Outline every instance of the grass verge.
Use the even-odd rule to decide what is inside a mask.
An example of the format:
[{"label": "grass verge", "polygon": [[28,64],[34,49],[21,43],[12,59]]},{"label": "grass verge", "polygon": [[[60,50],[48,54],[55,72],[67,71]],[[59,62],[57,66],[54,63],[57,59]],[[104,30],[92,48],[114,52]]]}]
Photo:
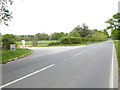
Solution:
[{"label": "grass verge", "polygon": [[116,49],[116,50],[118,61],[119,69],[120,67],[120,40],[116,40],[114,41]]},{"label": "grass verge", "polygon": [[2,53],[2,62],[7,63],[5,62],[9,62],[7,61],[6,60],[18,57],[26,54],[32,51],[33,50],[27,49],[18,48],[14,51],[8,50],[3,50]]}]

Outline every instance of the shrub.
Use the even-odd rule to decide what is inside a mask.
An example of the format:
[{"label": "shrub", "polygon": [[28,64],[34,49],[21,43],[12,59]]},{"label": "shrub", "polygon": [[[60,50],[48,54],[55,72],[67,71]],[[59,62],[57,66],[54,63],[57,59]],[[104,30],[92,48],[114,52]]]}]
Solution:
[{"label": "shrub", "polygon": [[88,41],[89,41],[89,39],[85,37],[82,37],[82,42],[85,43]]},{"label": "shrub", "polygon": [[72,37],[70,38],[73,45],[74,44],[78,44],[82,42],[82,38],[78,37]]},{"label": "shrub", "polygon": [[60,41],[62,44],[78,44],[82,42],[82,38],[80,37],[62,37]]},{"label": "shrub", "polygon": [[10,44],[15,44],[15,36],[12,34],[6,34],[2,36],[2,43],[3,49],[10,49]]},{"label": "shrub", "polygon": [[71,42],[70,37],[62,37],[60,40],[61,43],[64,44],[71,44]]},{"label": "shrub", "polygon": [[58,41],[56,42],[51,42],[48,44],[49,46],[54,45],[62,44]]}]

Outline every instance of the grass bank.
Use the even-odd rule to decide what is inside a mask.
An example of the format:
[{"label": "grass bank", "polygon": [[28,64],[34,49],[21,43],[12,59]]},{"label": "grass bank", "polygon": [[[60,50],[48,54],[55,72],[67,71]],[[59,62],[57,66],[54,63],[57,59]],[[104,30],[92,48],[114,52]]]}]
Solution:
[{"label": "grass bank", "polygon": [[116,51],[118,59],[119,69],[120,67],[120,40],[118,41],[119,40],[115,40],[114,43],[115,43]]},{"label": "grass bank", "polygon": [[6,60],[18,57],[28,53],[32,51],[30,49],[26,49],[18,48],[14,51],[8,50],[2,50],[2,62],[6,61]]}]

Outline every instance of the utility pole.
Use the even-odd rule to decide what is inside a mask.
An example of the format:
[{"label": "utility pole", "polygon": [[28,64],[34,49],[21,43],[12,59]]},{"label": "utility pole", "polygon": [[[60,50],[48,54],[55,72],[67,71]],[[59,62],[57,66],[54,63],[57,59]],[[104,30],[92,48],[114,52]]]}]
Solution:
[{"label": "utility pole", "polygon": [[118,3],[118,13],[120,13],[120,0]]},{"label": "utility pole", "polygon": [[[120,13],[120,0],[118,3],[118,13]],[[120,19],[119,17],[118,21],[119,29],[120,27]]]}]

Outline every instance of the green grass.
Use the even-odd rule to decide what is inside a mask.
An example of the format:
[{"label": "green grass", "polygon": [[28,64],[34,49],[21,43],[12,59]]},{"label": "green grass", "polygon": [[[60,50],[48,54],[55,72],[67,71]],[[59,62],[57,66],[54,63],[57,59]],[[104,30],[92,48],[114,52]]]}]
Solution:
[{"label": "green grass", "polygon": [[119,67],[120,67],[120,41],[116,40],[113,42],[115,43],[116,51],[117,54]]},{"label": "green grass", "polygon": [[14,51],[10,50],[3,50],[2,53],[2,61],[4,62],[6,60],[20,56],[21,56],[30,52],[32,51],[30,49],[26,49],[18,48]]},{"label": "green grass", "polygon": [[[50,40],[52,41],[45,40],[41,40],[43,41],[38,41],[38,45],[45,44],[47,45],[51,42],[56,42],[58,40]],[[26,41],[26,45],[32,45],[32,41]],[[17,45],[22,45],[21,42],[17,42],[16,41]]]}]

